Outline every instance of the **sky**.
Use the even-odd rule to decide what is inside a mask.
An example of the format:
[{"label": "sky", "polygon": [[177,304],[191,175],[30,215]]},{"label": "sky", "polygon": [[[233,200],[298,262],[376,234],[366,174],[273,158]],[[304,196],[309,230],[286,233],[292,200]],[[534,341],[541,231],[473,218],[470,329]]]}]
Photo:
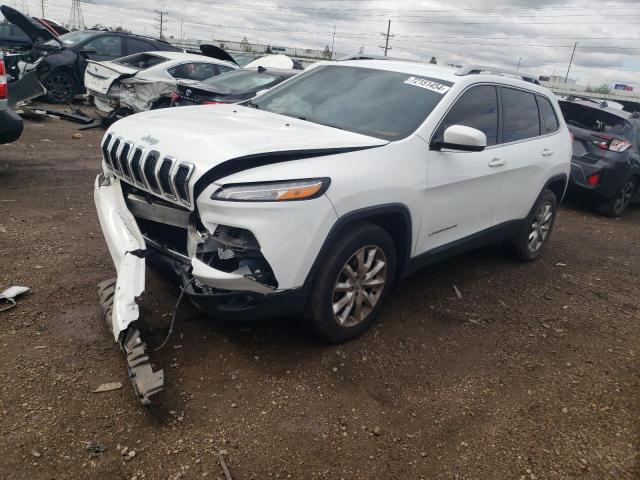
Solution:
[{"label": "sky", "polygon": [[[322,49],[327,45],[331,48],[335,26],[335,52],[357,53],[363,45],[365,53],[381,54],[387,23],[391,19],[390,56],[428,61],[434,55],[440,63],[491,65],[515,70],[520,62],[520,70],[536,75],[566,75],[574,44],[578,42],[569,76],[586,84],[599,85],[605,82],[633,83],[640,88],[640,0],[573,1],[569,0],[484,0],[480,2],[472,0],[373,0],[192,0],[182,1],[122,0],[93,0],[96,4],[81,4],[86,24],[122,25],[136,33],[157,36],[155,9],[167,12],[167,34],[179,38],[182,19],[184,38],[239,41],[246,37],[252,42],[277,46]],[[71,0],[45,0],[45,15],[66,24],[69,18]],[[42,0],[7,0],[8,4],[22,8],[27,7],[32,15],[40,15]]]}]

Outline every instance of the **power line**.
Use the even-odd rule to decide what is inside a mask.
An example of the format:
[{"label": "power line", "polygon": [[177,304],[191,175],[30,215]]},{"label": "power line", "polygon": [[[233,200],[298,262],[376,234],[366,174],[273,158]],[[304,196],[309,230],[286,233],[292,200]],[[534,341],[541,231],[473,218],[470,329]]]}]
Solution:
[{"label": "power line", "polygon": [[164,11],[159,10],[155,10],[153,11],[157,14],[156,19],[158,23],[155,28],[160,31],[159,32],[159,36],[160,40],[164,40],[164,33],[165,25],[167,21],[165,17],[169,13]]}]

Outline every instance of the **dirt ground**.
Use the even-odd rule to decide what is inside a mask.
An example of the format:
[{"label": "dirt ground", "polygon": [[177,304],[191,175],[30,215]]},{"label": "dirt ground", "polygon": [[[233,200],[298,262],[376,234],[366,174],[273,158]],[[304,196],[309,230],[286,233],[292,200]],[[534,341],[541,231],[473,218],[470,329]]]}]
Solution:
[{"label": "dirt ground", "polygon": [[[0,290],[18,283],[32,288],[15,309],[0,315],[0,479],[169,479],[224,478],[218,455],[221,450],[234,479],[640,479],[638,452],[640,433],[640,208],[636,207],[620,220],[605,219],[574,200],[565,204],[545,257],[534,265],[512,263],[494,246],[438,264],[404,281],[390,297],[379,324],[359,340],[340,346],[321,345],[295,318],[240,325],[209,321],[187,306],[180,311],[176,334],[167,348],[151,357],[165,372],[167,386],[161,410],[146,412],[134,397],[127,378],[124,359],[105,326],[96,293],[96,283],[115,275],[99,228],[92,197],[93,181],[99,169],[100,130],[82,132],[82,139],[71,139],[78,127],[65,121],[49,119],[43,122],[27,121],[24,137],[16,144],[0,147]],[[144,302],[145,317],[154,325],[166,328],[178,289],[150,272]],[[122,382],[124,388],[106,393],[92,393],[105,382]],[[125,447],[136,455],[121,455]],[[455,284],[464,297],[456,297]]]}]

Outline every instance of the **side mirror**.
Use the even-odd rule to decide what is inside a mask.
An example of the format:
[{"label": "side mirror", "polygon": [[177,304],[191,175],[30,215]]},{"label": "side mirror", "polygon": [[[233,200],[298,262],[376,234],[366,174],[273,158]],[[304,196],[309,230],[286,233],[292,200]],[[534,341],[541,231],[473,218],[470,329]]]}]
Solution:
[{"label": "side mirror", "polygon": [[482,131],[469,127],[461,125],[452,125],[445,130],[442,141],[436,141],[432,143],[432,149],[437,150],[445,149],[469,152],[479,152],[484,150],[487,145],[486,135]]}]

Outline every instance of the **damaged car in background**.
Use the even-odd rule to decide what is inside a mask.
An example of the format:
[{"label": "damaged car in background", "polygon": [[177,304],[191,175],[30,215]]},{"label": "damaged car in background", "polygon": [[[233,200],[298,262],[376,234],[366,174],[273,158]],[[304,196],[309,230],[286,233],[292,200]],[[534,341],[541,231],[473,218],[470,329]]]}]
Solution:
[{"label": "damaged car in background", "polygon": [[[229,320],[255,319],[304,314],[306,324],[323,340],[338,344],[358,337],[376,321],[385,298],[395,281],[420,268],[457,253],[504,240],[517,259],[528,263],[541,257],[553,231],[557,210],[567,185],[571,153],[570,136],[552,92],[520,79],[462,69],[458,72],[417,63],[361,60],[318,65],[246,102],[205,107],[163,109],[130,116],[111,125],[102,142],[102,171],[94,183],[94,197],[101,227],[118,276],[100,285],[99,293],[113,337],[125,351],[133,384],[141,401],[147,405],[163,385],[162,371],[152,371],[149,354],[167,344],[183,297],[214,318]],[[148,349],[141,336],[139,301],[146,289],[146,266],[164,264],[174,275],[181,288],[167,335],[159,346]]]},{"label": "damaged car in background", "polygon": [[134,113],[171,106],[170,96],[176,89],[178,81],[199,82],[239,68],[225,52],[221,51],[229,58],[225,60],[208,56],[178,52],[146,52],[132,55],[109,62],[96,62],[90,61],[85,74],[85,82],[89,103],[93,104],[100,110],[107,113],[117,111],[123,114]]},{"label": "damaged car in background", "polygon": [[97,30],[81,30],[58,36],[49,28],[16,10],[3,4],[0,9],[6,19],[26,33],[33,42],[33,49],[17,58],[13,59],[8,67],[16,80],[31,71],[36,71],[39,79],[47,91],[46,100],[55,104],[68,104],[78,95],[84,92],[84,73],[89,60],[103,61],[116,59],[131,54],[148,51],[183,51],[164,41],[121,32]]},{"label": "damaged car in background", "polygon": [[247,100],[299,74],[302,70],[278,69],[259,67],[255,69],[243,69],[228,73],[222,76],[198,82],[192,81],[179,81],[176,89],[171,97],[172,106],[208,105],[222,103],[235,103]]},{"label": "damaged car in background", "polygon": [[559,101],[563,115],[573,136],[573,151],[570,187],[574,190],[590,196],[595,202],[599,212],[610,217],[620,217],[633,202],[640,202],[640,114],[627,112],[620,109],[610,107],[608,102],[576,97],[567,97]]}]

